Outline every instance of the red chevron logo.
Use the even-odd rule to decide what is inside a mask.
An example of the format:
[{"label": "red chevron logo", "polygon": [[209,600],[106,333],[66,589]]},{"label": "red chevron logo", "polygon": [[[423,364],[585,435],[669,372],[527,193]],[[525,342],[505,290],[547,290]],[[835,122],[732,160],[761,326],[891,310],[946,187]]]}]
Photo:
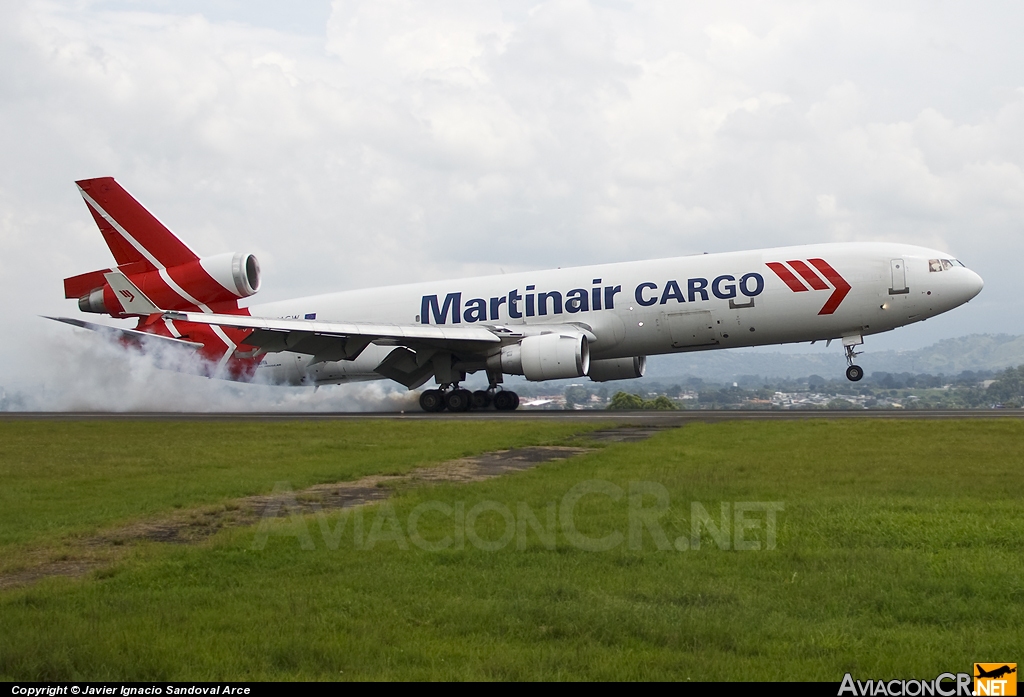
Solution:
[{"label": "red chevron logo", "polygon": [[[850,284],[830,265],[824,259],[814,258],[806,261],[796,260],[791,260],[784,263],[778,262],[766,262],[766,265],[794,292],[804,292],[810,290],[829,290],[829,283],[834,290],[818,314],[823,315],[833,314],[851,289]],[[802,282],[801,278],[811,287],[809,288]],[[809,267],[808,263],[815,268]]]}]

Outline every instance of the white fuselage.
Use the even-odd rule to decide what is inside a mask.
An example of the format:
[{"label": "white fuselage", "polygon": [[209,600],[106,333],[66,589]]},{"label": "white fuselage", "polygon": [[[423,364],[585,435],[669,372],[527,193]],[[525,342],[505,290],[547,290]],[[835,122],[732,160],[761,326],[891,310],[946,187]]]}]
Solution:
[{"label": "white fuselage", "polygon": [[[886,331],[943,313],[972,299],[982,289],[982,278],[942,252],[915,246],[886,243],[841,243],[734,252],[539,271],[346,291],[250,307],[252,316],[374,323],[506,326],[515,329],[546,325],[575,325],[591,333],[591,360],[864,336]],[[258,371],[272,381],[295,384],[326,383],[380,378],[373,370],[394,346],[371,346],[355,360],[323,363],[307,368],[311,357],[287,353],[269,354]]]}]

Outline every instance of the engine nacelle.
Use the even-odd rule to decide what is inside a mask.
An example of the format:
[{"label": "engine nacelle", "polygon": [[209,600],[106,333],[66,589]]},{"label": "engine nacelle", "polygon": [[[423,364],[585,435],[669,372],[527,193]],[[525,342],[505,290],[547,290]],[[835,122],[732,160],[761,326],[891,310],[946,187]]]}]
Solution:
[{"label": "engine nacelle", "polygon": [[[259,290],[261,282],[260,266],[254,254],[226,253],[159,270],[127,275],[130,281],[161,309],[170,310],[180,310],[192,306],[194,301],[201,304],[228,302],[253,295]],[[79,298],[79,307],[83,312],[106,313],[116,317],[122,314],[121,304],[108,284],[94,289]],[[87,275],[90,279],[105,272],[94,272]]]},{"label": "engine nacelle", "polygon": [[236,253],[231,252],[200,259],[200,264],[203,270],[226,289],[236,294],[239,298],[251,296],[259,290],[261,282],[260,266],[256,257],[252,254]]},{"label": "engine nacelle", "polygon": [[503,347],[500,352],[488,358],[487,364],[490,369],[504,373],[522,375],[531,381],[583,377],[590,368],[589,343],[583,334],[557,333],[525,337],[521,342]]},{"label": "engine nacelle", "polygon": [[588,375],[592,381],[599,382],[628,379],[635,379],[643,377],[646,369],[646,356],[635,356],[626,358],[597,360],[591,361]]},{"label": "engine nacelle", "polygon": [[[112,289],[106,285],[102,287],[94,289],[90,293],[79,298],[78,303],[79,309],[83,312],[106,314],[116,314],[120,312],[120,308],[114,297]],[[111,312],[108,307],[117,308]]]}]

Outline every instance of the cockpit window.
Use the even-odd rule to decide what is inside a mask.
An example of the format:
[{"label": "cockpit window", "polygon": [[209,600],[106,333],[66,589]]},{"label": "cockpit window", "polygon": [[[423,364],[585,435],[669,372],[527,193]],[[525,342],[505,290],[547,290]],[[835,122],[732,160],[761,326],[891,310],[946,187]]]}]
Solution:
[{"label": "cockpit window", "polygon": [[953,268],[955,265],[964,266],[962,263],[954,259],[929,259],[929,272],[939,272]]}]

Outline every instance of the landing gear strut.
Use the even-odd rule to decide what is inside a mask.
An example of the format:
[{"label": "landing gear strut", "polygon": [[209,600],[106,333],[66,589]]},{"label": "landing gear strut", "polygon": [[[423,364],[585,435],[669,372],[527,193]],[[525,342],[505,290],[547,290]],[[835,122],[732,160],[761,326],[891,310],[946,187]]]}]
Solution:
[{"label": "landing gear strut", "polygon": [[861,352],[856,352],[855,347],[863,343],[862,337],[856,336],[854,337],[844,337],[843,341],[848,367],[846,371],[846,375],[847,379],[853,382],[861,380],[864,375],[864,369],[853,363],[855,356],[860,355]]}]

